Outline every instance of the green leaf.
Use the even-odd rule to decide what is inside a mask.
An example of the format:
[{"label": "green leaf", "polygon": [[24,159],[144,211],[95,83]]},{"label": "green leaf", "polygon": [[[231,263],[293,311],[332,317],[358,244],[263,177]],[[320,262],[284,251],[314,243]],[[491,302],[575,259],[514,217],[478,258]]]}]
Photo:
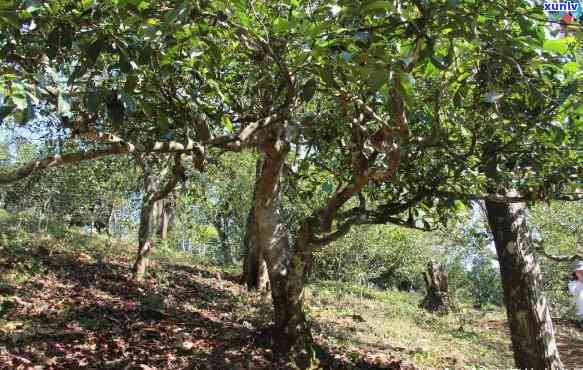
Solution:
[{"label": "green leaf", "polygon": [[140,3],[138,5],[138,10],[141,11],[147,10],[150,5],[150,2],[146,1],[140,1]]},{"label": "green leaf", "polygon": [[393,5],[391,1],[384,1],[378,0],[380,1],[374,1],[369,4],[364,6],[363,8],[363,12],[366,13],[371,13],[381,11],[388,11],[393,9]]},{"label": "green leaf", "polygon": [[105,44],[105,40],[102,38],[98,38],[95,42],[91,43],[87,48],[86,52],[87,54],[87,58],[90,65],[94,65],[96,62]]},{"label": "green leaf", "polygon": [[562,55],[569,53],[569,45],[575,41],[573,37],[565,37],[553,40],[546,40],[543,45],[543,49],[546,51]]},{"label": "green leaf", "polygon": [[571,61],[573,62],[569,62],[564,65],[563,66],[563,71],[564,71],[568,74],[573,74],[579,71],[579,66],[577,62]]},{"label": "green leaf", "polygon": [[131,72],[132,68],[131,67],[130,59],[126,51],[120,48],[119,63],[120,70],[125,73],[127,73]]},{"label": "green leaf", "polygon": [[15,93],[11,96],[12,101],[16,106],[19,110],[23,110],[27,108],[28,104],[28,103],[25,92],[20,91]]},{"label": "green leaf", "polygon": [[454,203],[454,207],[456,211],[462,211],[466,210],[466,206],[465,205],[462,201],[459,200],[455,200]]},{"label": "green leaf", "polygon": [[289,22],[286,19],[282,18],[278,18],[274,21],[273,28],[276,33],[283,33],[288,30],[289,26]]},{"label": "green leaf", "polygon": [[248,15],[246,14],[241,12],[237,12],[237,15],[239,19],[239,22],[242,26],[247,27],[250,25],[250,20]]},{"label": "green leaf", "polygon": [[413,93],[414,95],[413,88],[415,81],[411,74],[403,72],[398,72],[399,76],[398,83],[395,85],[400,94],[404,99],[407,106],[411,107],[413,104]]},{"label": "green leaf", "polygon": [[431,77],[435,77],[439,75],[439,71],[434,64],[430,61],[429,60],[426,64],[424,73],[428,76]]},{"label": "green leaf", "polygon": [[226,130],[230,133],[234,132],[234,127],[232,122],[229,116],[225,115],[224,114],[221,118],[221,123]]}]

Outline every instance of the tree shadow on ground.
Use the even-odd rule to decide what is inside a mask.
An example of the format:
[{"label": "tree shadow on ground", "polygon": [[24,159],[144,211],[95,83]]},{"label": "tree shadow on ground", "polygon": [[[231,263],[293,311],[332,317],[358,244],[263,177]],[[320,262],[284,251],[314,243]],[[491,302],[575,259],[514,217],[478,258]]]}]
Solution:
[{"label": "tree shadow on ground", "polygon": [[[34,257],[40,264],[44,277],[39,276],[18,287],[9,287],[18,297],[18,302],[9,315],[27,324],[21,335],[11,338],[1,338],[8,351],[18,357],[22,364],[52,364],[64,368],[90,366],[107,367],[109,363],[115,363],[115,367],[145,365],[166,368],[182,368],[196,365],[200,362],[213,365],[210,357],[216,345],[236,349],[236,337],[247,338],[253,333],[222,315],[228,313],[233,296],[228,290],[218,289],[200,279],[201,271],[175,269],[175,273],[171,273],[164,286],[151,282],[144,284],[136,284],[128,274],[128,266],[121,264],[106,264],[85,262],[67,253],[46,253],[40,248]],[[222,307],[224,311],[196,310],[200,302]],[[237,334],[224,335],[229,331],[236,330]]]},{"label": "tree shadow on ground", "polygon": [[[95,260],[64,251],[50,251],[43,247],[36,247],[19,256],[13,256],[6,268],[15,268],[25,261],[34,261],[36,273],[24,283],[4,287],[17,297],[6,313],[5,318],[16,325],[10,335],[0,334],[0,362],[10,367],[26,367],[38,365],[56,369],[79,368],[146,369],[150,368],[169,369],[284,369],[284,365],[276,362],[265,330],[255,329],[266,325],[271,319],[271,307],[267,301],[260,302],[259,317],[238,317],[233,314],[239,298],[232,292],[242,291],[233,281],[223,280],[213,272],[191,266],[176,265],[166,266],[159,271],[153,270],[152,275],[160,275],[160,279],[151,279],[140,285],[133,281],[129,273],[129,264],[123,261],[108,263],[90,261]],[[321,360],[322,368],[355,369],[388,368],[369,364],[363,360],[343,361],[333,349],[320,347],[317,352]]]}]

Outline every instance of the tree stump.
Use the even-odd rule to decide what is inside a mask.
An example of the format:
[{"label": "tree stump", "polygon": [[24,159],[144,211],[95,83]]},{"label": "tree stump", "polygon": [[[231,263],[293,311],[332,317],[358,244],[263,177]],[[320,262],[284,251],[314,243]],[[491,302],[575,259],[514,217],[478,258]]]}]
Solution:
[{"label": "tree stump", "polygon": [[420,305],[422,307],[428,311],[441,314],[446,314],[453,308],[448,289],[448,276],[443,266],[434,261],[430,261],[424,274],[424,278],[427,290],[426,295]]}]

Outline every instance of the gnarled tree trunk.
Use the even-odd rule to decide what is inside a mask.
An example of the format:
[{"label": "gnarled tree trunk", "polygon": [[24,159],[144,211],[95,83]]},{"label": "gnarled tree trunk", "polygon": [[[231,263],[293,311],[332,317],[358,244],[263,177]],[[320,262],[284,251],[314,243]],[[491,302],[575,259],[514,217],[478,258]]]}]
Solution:
[{"label": "gnarled tree trunk", "polygon": [[160,190],[160,177],[152,173],[150,168],[144,167],[144,192],[142,206],[140,216],[140,221],[138,239],[138,251],[136,259],[132,269],[134,276],[137,281],[143,281],[149,261],[149,256],[154,247],[156,234],[159,230],[159,224],[164,200],[154,200],[152,196]]},{"label": "gnarled tree trunk", "polygon": [[[257,231],[257,226],[255,217],[256,188],[254,190],[252,205],[247,218],[245,233],[243,244],[244,257],[243,262],[243,274],[241,280],[241,284],[245,284],[248,290],[252,290],[265,291],[269,290],[269,278],[266,263],[256,235]],[[260,177],[262,165],[262,160],[258,159],[256,163],[256,181]]]},{"label": "gnarled tree trunk", "polygon": [[[307,224],[301,227],[300,234],[291,253],[287,236],[278,238],[279,247],[273,249],[266,254],[266,258],[272,290],[272,296],[275,313],[276,332],[274,337],[277,350],[283,353],[290,353],[297,365],[301,368],[308,368],[313,354],[311,330],[305,316],[303,299],[307,273],[312,257],[312,247],[309,242],[309,228]],[[276,250],[286,248],[287,253],[278,256]],[[281,262],[286,262],[285,266]]]},{"label": "gnarled tree trunk", "polygon": [[451,301],[448,288],[448,277],[447,273],[442,265],[437,263],[434,261],[430,261],[424,274],[424,278],[427,290],[426,295],[421,303],[422,307],[430,312],[436,312],[442,314],[448,313],[451,309]]},{"label": "gnarled tree trunk", "polygon": [[281,132],[272,133],[275,137],[267,138],[262,148],[263,156],[262,168],[255,184],[255,199],[253,213],[256,230],[254,234],[259,248],[266,262],[271,286],[271,293],[273,302],[275,326],[274,330],[275,352],[285,356],[290,356],[296,364],[302,368],[306,368],[313,357],[311,333],[303,309],[303,293],[305,281],[305,273],[311,254],[307,229],[303,228],[292,251],[288,236],[288,229],[284,223],[282,215],[282,187],[281,178],[284,162],[290,147],[283,141],[277,137]]},{"label": "gnarled tree trunk", "polygon": [[505,302],[516,366],[520,368],[539,369],[561,369],[562,365],[556,345],[554,331],[548,304],[543,291],[540,269],[535,256],[535,247],[526,220],[526,205],[522,203],[502,203],[486,200],[487,217],[494,239],[500,267]]},{"label": "gnarled tree trunk", "polygon": [[246,285],[248,290],[252,290],[265,291],[269,290],[269,278],[267,270],[267,266],[257,240],[256,232],[257,231],[254,214],[254,207],[252,207],[247,219],[243,250],[245,254],[243,262],[243,275],[241,281],[241,283]]}]

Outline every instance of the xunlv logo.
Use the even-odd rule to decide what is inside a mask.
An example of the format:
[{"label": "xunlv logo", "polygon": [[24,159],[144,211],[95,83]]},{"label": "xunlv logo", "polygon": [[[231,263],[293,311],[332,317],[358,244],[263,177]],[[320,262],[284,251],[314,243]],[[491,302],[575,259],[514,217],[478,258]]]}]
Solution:
[{"label": "xunlv logo", "polygon": [[577,11],[580,5],[581,4],[577,3],[566,2],[564,3],[544,3],[544,10],[547,11]]}]

